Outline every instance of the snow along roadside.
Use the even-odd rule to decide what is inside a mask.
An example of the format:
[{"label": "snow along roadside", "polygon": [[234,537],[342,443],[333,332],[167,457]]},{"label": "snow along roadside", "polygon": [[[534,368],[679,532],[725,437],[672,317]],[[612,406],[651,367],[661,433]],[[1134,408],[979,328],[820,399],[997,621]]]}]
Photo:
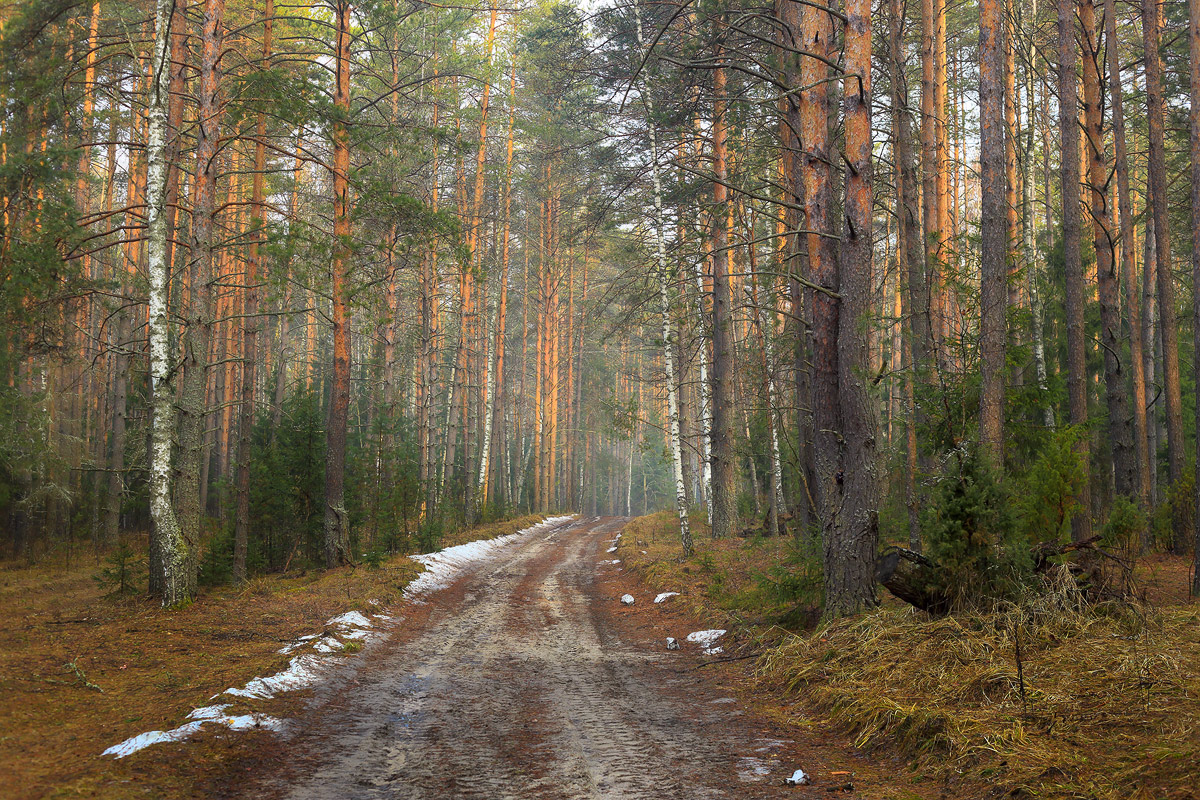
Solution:
[{"label": "snow along roadside", "polygon": [[[210,699],[215,700],[223,695],[253,699],[270,699],[279,693],[309,688],[329,674],[336,665],[333,654],[344,652],[346,642],[358,640],[364,644],[385,636],[394,619],[387,614],[372,614],[370,618],[357,611],[350,611],[332,618],[325,623],[324,632],[302,636],[279,650],[285,655],[303,649],[308,650],[292,658],[285,670],[267,677],[256,677],[240,688],[232,687]],[[403,598],[409,602],[422,603],[424,597],[451,585],[465,568],[497,556],[501,550],[527,536],[556,527],[575,518],[571,515],[551,518],[515,533],[489,540],[477,540],[431,553],[409,556],[426,569],[404,589]],[[196,708],[186,717],[189,721],[170,731],[151,731],[139,734],[106,749],[102,754],[122,758],[157,743],[184,741],[200,731],[205,724],[222,725],[236,731],[254,729],[282,731],[286,724],[285,720],[263,714],[225,715],[227,703]]]}]

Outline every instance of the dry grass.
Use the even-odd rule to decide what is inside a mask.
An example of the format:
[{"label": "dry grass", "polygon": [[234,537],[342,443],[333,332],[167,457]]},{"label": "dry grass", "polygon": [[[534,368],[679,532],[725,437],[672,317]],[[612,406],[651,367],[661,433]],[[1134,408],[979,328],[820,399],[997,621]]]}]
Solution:
[{"label": "dry grass", "polygon": [[997,795],[1108,800],[1119,798],[1184,800],[1200,793],[1200,609],[1185,604],[1187,566],[1182,559],[1160,555],[1143,560],[1138,567],[1139,584],[1152,604],[1087,606],[1068,580],[1019,605],[935,619],[888,599],[879,611],[796,635],[771,627],[786,605],[762,578],[789,553],[790,539],[711,541],[698,530],[696,559],[681,561],[674,515],[662,512],[632,521],[617,553],[654,589],[680,591],[696,613],[718,624],[743,622],[743,637],[768,648],[759,663],[759,697],[774,705],[774,713],[793,724],[820,731],[842,730],[860,748],[882,746],[909,759],[914,773],[959,788],[961,796],[979,797],[981,785],[995,787]]},{"label": "dry grass", "polygon": [[761,660],[760,675],[802,697],[805,711],[816,711],[821,718],[798,717],[800,724],[830,724],[849,732],[860,748],[886,742],[899,746],[922,775],[987,782],[1019,795],[1055,798],[1191,798],[1200,782],[1200,614],[1195,608],[1150,609],[1122,604],[1087,608],[1075,597],[1073,584],[1066,584],[1015,607],[935,619],[910,610],[891,609],[828,625],[811,636],[791,637]]},{"label": "dry grass", "polygon": [[683,560],[677,518],[673,512],[660,512],[634,519],[627,525],[617,553],[627,568],[638,574],[647,585],[659,591],[678,591],[694,612],[710,617],[719,616],[724,624],[768,624],[795,611],[795,603],[777,588],[778,568],[788,557],[794,544],[792,539],[784,537],[712,540],[706,525],[692,521],[696,553],[692,559]]},{"label": "dry grass", "polygon": [[[152,748],[120,762],[99,755],[102,749],[143,731],[174,728],[192,708],[206,704],[213,694],[285,667],[289,658],[276,652],[282,644],[319,630],[326,619],[348,610],[367,610],[395,602],[421,567],[404,556],[395,556],[376,569],[350,567],[324,572],[255,578],[243,589],[224,587],[206,590],[196,602],[183,610],[165,611],[150,599],[112,599],[94,581],[100,562],[0,566],[0,617],[6,621],[0,634],[0,772],[5,776],[0,795],[16,798],[190,796],[196,773],[219,769],[220,750],[192,749],[187,760],[170,755],[171,748]],[[541,519],[528,517],[446,535],[445,546],[512,533]],[[297,698],[288,698],[264,710],[284,714]]]}]

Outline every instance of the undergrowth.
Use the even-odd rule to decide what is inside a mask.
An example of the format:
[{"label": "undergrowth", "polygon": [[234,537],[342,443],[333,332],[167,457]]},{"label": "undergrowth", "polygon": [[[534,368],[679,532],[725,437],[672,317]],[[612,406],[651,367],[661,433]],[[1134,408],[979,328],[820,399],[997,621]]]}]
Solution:
[{"label": "undergrowth", "polygon": [[1197,634],[1200,613],[1194,608],[1151,609],[1122,602],[1088,606],[1065,573],[1041,592],[994,608],[936,618],[908,609],[888,609],[831,624],[808,636],[792,636],[766,653],[759,665],[762,678],[800,696],[804,707],[823,716],[825,722],[850,733],[857,747],[889,742],[899,747],[920,774],[944,779],[963,777],[997,785],[1020,796],[1063,798],[1186,798],[1200,782],[1200,644]]}]

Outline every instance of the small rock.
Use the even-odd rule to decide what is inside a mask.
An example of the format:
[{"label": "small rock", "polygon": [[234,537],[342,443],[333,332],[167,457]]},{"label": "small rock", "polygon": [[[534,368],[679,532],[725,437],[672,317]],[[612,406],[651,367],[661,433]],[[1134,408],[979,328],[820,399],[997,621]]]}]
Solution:
[{"label": "small rock", "polygon": [[635,599],[632,595],[628,594],[624,594],[620,599],[623,605],[632,605],[635,603]]},{"label": "small rock", "polygon": [[797,769],[792,776],[786,779],[785,783],[790,786],[794,786],[809,785],[811,782],[810,776],[801,769]]},{"label": "small rock", "polygon": [[677,639],[673,637],[667,637],[666,641],[666,645],[668,650],[680,650],[680,645]]}]

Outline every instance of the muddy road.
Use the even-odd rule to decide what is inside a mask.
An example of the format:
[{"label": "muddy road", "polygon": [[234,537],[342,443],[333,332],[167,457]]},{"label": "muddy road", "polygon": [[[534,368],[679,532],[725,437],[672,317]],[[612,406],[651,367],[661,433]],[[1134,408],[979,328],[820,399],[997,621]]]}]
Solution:
[{"label": "muddy road", "polygon": [[[721,666],[700,667],[714,659],[693,645],[669,652],[658,634],[619,603],[621,587],[636,588],[636,580],[622,577],[607,551],[624,521],[592,518],[533,534],[462,575],[453,585],[400,612],[404,615],[388,640],[366,649],[350,672],[324,688],[312,710],[298,721],[298,733],[283,745],[283,762],[251,794],[304,800],[339,799],[543,798],[623,800],[831,796],[825,787],[788,788],[782,781],[799,765],[811,770],[812,758],[769,723],[756,717],[720,683]],[[636,611],[646,616],[660,609],[642,591]]]}]

